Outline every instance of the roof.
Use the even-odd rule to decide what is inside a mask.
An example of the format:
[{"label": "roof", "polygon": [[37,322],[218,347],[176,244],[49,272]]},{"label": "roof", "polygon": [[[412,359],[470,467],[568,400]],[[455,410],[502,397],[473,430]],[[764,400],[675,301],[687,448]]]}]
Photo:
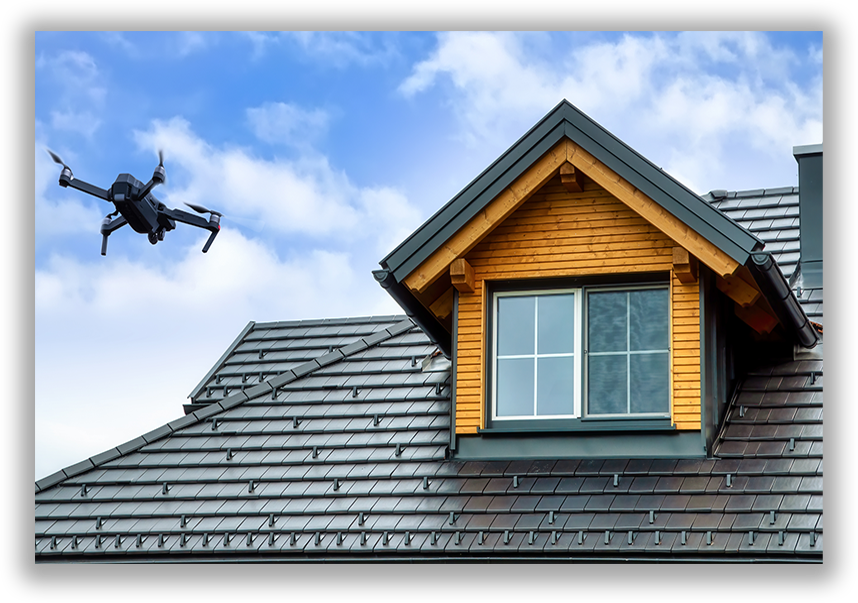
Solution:
[{"label": "roof", "polygon": [[765,250],[771,252],[785,276],[789,279],[795,270],[799,259],[799,187],[783,187],[771,189],[762,189],[743,191],[713,191],[719,195],[714,196],[712,191],[701,197],[738,224],[756,236],[765,243]]},{"label": "roof", "polygon": [[[35,483],[35,554],[38,561],[87,560],[140,561],[377,559],[514,560],[557,558],[573,559],[822,560],[822,361],[816,360],[764,364],[747,375],[731,404],[712,459],[564,459],[485,462],[447,461],[450,432],[449,372],[422,372],[421,361],[436,348],[408,318],[386,317],[250,324],[198,387],[190,414],[146,435]],[[223,385],[237,388],[224,396]]]}]

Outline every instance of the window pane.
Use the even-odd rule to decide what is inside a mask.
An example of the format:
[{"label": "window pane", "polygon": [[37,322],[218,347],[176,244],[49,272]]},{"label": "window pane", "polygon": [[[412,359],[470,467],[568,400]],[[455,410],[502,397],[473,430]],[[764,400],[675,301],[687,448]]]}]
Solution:
[{"label": "window pane", "polygon": [[569,415],[574,414],[574,368],[575,358],[571,357],[559,357],[539,358],[537,370],[537,415]]},{"label": "window pane", "polygon": [[565,294],[561,295],[549,295],[538,297],[538,354],[570,353],[574,352],[574,337],[575,301],[574,294]]},{"label": "window pane", "polygon": [[588,414],[602,414],[627,413],[627,357],[624,353],[620,355],[588,356]]},{"label": "window pane", "polygon": [[535,298],[531,296],[498,297],[497,333],[498,337],[498,355],[534,354],[534,334]]},{"label": "window pane", "polygon": [[625,351],[627,347],[627,328],[626,324],[627,316],[627,292],[605,292],[603,293],[590,293],[587,298],[588,310],[588,351],[593,352]]},{"label": "window pane", "polygon": [[666,350],[668,346],[668,326],[669,314],[667,289],[629,291],[630,335],[630,350]]},{"label": "window pane", "polygon": [[531,357],[523,359],[497,359],[497,391],[496,412],[497,416],[508,416],[533,415],[534,401],[534,361]]},{"label": "window pane", "polygon": [[669,413],[669,386],[668,353],[657,353],[655,354],[633,354],[630,359],[631,377],[631,413]]}]

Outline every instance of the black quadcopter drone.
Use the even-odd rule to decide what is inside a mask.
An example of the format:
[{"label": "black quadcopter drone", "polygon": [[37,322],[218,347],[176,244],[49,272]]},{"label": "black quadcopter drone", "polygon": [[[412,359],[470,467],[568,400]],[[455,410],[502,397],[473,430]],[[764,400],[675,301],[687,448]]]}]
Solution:
[{"label": "black quadcopter drone", "polygon": [[74,177],[70,168],[62,161],[60,157],[48,149],[47,151],[55,162],[63,167],[59,180],[60,187],[71,187],[114,204],[116,210],[105,217],[101,224],[100,231],[103,237],[101,255],[106,255],[108,235],[128,223],[135,232],[148,235],[148,240],[153,245],[164,239],[165,233],[175,229],[177,221],[205,229],[212,232],[201,251],[206,253],[219,232],[221,213],[195,204],[185,203],[192,209],[199,213],[209,213],[208,220],[182,210],[168,208],[151,193],[152,189],[165,181],[165,172],[163,164],[163,154],[159,150],[159,164],[155,169],[151,180],[145,185],[130,174],[120,174],[108,190],[97,187]]}]

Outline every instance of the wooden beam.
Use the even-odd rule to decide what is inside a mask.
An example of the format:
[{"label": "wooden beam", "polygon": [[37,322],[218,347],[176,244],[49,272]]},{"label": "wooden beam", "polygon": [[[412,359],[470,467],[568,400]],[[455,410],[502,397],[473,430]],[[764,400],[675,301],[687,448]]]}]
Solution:
[{"label": "wooden beam", "polygon": [[454,302],[454,289],[451,287],[429,306],[430,311],[440,320],[444,320],[452,315]]},{"label": "wooden beam", "polygon": [[737,303],[734,308],[736,316],[748,325],[758,333],[763,334],[767,334],[771,332],[779,322],[777,319],[764,310],[757,304],[745,307]]},{"label": "wooden beam", "polygon": [[461,293],[470,294],[474,292],[475,288],[475,278],[473,269],[466,259],[462,258],[458,258],[451,263],[450,268],[450,274],[451,282],[456,289]]},{"label": "wooden beam", "polygon": [[696,283],[698,276],[698,268],[697,259],[682,247],[677,246],[673,248],[673,267],[674,273],[680,282],[687,284]]},{"label": "wooden beam", "polygon": [[582,192],[583,189],[578,177],[579,173],[572,164],[567,161],[560,169],[560,178],[563,185],[568,192]]},{"label": "wooden beam", "polygon": [[749,284],[743,279],[736,276],[730,276],[723,278],[719,276],[716,280],[717,288],[728,296],[739,305],[746,308],[756,303],[761,295],[760,291]]},{"label": "wooden beam", "polygon": [[564,143],[560,142],[534,163],[517,179],[500,193],[482,210],[410,274],[403,280],[411,291],[422,292],[441,275],[446,272],[453,260],[462,257],[484,238],[490,232],[520,206],[535,192],[555,175],[566,160],[566,154]]},{"label": "wooden beam", "polygon": [[734,260],[682,222],[615,172],[571,140],[565,139],[567,154],[567,160],[587,176],[616,197],[687,250],[719,275],[724,276],[733,274],[740,265]]}]

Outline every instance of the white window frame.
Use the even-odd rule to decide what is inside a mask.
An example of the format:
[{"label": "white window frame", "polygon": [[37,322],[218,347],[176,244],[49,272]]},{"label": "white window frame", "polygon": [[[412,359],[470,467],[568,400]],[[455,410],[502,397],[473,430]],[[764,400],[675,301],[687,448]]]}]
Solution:
[{"label": "white window frame", "polygon": [[[616,413],[590,414],[586,408],[588,385],[586,378],[589,354],[584,351],[588,335],[586,317],[586,299],[589,293],[611,292],[622,291],[626,292],[651,289],[666,289],[669,295],[670,289],[668,284],[652,284],[558,288],[495,291],[491,293],[491,340],[490,360],[491,366],[489,415],[493,423],[502,423],[506,421],[539,421],[555,419],[580,419],[584,417],[598,419],[645,419],[670,417],[670,367],[672,363],[672,352],[669,339],[667,350],[639,351],[634,352],[627,350],[621,353],[599,353],[598,355],[625,354],[629,363],[631,355],[668,352],[668,374],[667,411],[663,413]],[[574,326],[575,340],[573,353],[538,354],[538,305],[540,297],[558,294],[575,294]],[[534,358],[534,411],[532,415],[497,416],[497,393],[498,359]],[[503,297],[535,297],[534,307],[534,354],[498,356],[498,302]],[[537,415],[538,358],[561,357],[574,356],[575,360],[573,377],[574,389],[573,413],[558,415]],[[630,404],[630,372],[627,368],[627,404]],[[670,310],[668,306],[668,337],[670,332]]]},{"label": "white window frame", "polygon": [[[583,339],[579,329],[582,324],[582,289],[578,288],[517,291],[501,291],[493,293],[492,304],[493,327],[492,338],[492,350],[491,421],[564,419],[581,417],[581,384]],[[575,334],[575,339],[572,353],[538,354],[538,301],[540,297],[559,294],[574,294],[575,312],[573,329]],[[513,359],[516,358],[534,358],[534,412],[530,415],[497,416],[497,368],[499,359]],[[534,353],[525,355],[505,355],[499,357],[497,352],[498,336],[498,300],[504,297],[534,297]],[[574,389],[573,414],[557,415],[537,415],[538,358],[567,357],[572,355],[575,359],[573,379]]]}]

